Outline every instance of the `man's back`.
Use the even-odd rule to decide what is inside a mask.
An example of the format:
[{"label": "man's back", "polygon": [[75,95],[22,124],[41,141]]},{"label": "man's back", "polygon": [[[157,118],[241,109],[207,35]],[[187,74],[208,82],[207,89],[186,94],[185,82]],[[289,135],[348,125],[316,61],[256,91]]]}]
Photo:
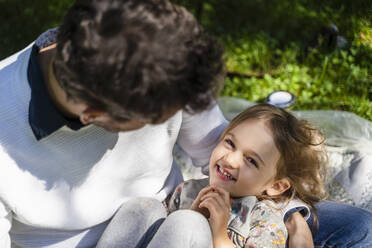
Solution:
[{"label": "man's back", "polygon": [[[206,164],[225,122],[219,108],[210,108],[220,84],[216,81],[223,75],[221,49],[214,40],[202,32],[193,16],[183,8],[173,5],[168,0],[109,0],[77,0],[68,12],[58,32],[54,29],[51,36],[43,36],[22,52],[0,63],[0,247],[8,248],[11,244],[23,247],[90,247],[95,244],[109,220],[126,200],[133,197],[148,196],[163,200],[182,178],[173,163],[172,150],[176,142],[200,165]],[[192,115],[185,112],[197,113],[207,109],[205,113]]]}]

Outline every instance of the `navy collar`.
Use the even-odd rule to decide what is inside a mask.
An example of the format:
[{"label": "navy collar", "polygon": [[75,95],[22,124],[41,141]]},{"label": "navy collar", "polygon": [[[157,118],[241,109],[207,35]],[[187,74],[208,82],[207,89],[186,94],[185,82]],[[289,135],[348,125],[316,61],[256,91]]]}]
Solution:
[{"label": "navy collar", "polygon": [[29,123],[35,136],[37,140],[39,140],[51,134],[59,129],[65,125],[74,130],[78,130],[84,126],[78,119],[70,119],[63,116],[56,108],[53,104],[45,85],[41,71],[40,66],[37,60],[38,46],[34,45],[32,49],[31,55],[29,61],[27,72],[28,81],[31,89],[31,99],[29,105]]}]

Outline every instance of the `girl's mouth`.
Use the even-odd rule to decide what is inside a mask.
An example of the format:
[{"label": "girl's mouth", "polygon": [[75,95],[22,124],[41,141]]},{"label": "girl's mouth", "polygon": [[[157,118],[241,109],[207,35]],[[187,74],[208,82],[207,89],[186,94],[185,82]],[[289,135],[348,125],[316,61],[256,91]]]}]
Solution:
[{"label": "girl's mouth", "polygon": [[218,177],[224,181],[233,181],[235,182],[236,180],[228,171],[223,169],[223,168],[218,165],[216,166],[217,168],[217,173]]}]

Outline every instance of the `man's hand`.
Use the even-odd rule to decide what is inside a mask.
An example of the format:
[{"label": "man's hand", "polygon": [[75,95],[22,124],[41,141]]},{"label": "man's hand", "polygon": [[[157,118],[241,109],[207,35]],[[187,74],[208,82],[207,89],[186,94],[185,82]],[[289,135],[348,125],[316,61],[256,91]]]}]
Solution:
[{"label": "man's hand", "polygon": [[299,212],[296,212],[289,217],[285,224],[288,232],[289,240],[289,248],[295,248],[299,247],[304,248],[313,248],[314,246],[312,236],[312,234],[309,227],[307,223],[303,217]]}]

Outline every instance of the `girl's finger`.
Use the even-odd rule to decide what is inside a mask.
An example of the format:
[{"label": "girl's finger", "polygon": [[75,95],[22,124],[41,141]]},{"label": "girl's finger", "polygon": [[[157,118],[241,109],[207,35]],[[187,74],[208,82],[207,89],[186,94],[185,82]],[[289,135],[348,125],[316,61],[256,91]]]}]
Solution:
[{"label": "girl's finger", "polygon": [[203,188],[198,194],[197,198],[201,198],[201,197],[209,192],[214,190],[213,187],[208,186],[208,187]]},{"label": "girl's finger", "polygon": [[220,206],[221,208],[227,210],[225,211],[230,210],[230,204],[226,202],[225,201],[221,196],[219,193],[215,192],[208,192],[208,193],[202,196],[200,200],[202,202],[207,199],[212,198],[214,198]]},{"label": "girl's finger", "polygon": [[222,188],[218,187],[213,187],[214,191],[221,195],[221,196],[225,202],[228,207],[230,208],[232,204],[229,192]]},{"label": "girl's finger", "polygon": [[231,208],[230,209],[230,205],[226,203],[218,193],[214,192],[209,192],[206,196],[205,194],[201,200],[201,202],[207,201],[211,199],[216,205],[220,210],[220,211],[229,212]]},{"label": "girl's finger", "polygon": [[201,197],[200,199],[203,200],[210,197],[215,197],[220,195],[218,193],[214,191],[209,191],[211,192],[208,192]]},{"label": "girl's finger", "polygon": [[195,200],[194,199],[194,203],[196,203],[198,205],[201,200],[201,197],[209,192],[213,190],[214,189],[210,187],[206,187],[202,189],[198,194]]},{"label": "girl's finger", "polygon": [[217,212],[217,208],[219,208],[219,204],[217,202],[214,198],[208,198],[208,199],[204,201],[201,203],[200,203],[199,207],[202,208],[207,208],[210,213],[210,216],[215,216],[218,211]]}]

